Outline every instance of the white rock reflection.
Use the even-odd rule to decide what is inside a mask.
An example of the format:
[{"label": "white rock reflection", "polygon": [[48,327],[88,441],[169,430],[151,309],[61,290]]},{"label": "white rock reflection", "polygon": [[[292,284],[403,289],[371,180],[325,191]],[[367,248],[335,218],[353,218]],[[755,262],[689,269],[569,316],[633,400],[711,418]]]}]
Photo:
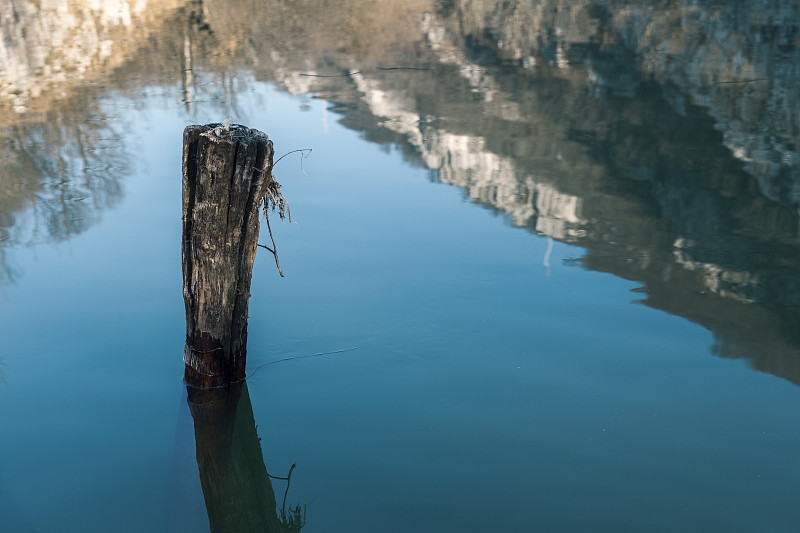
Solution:
[{"label": "white rock reflection", "polygon": [[494,207],[507,213],[517,226],[532,226],[538,233],[562,240],[580,235],[579,227],[586,222],[580,217],[581,198],[561,192],[551,185],[519,170],[512,159],[495,154],[486,148],[486,139],[482,137],[456,134],[425,124],[420,114],[412,111],[416,107],[404,92],[381,89],[380,80],[369,79],[365,74],[354,74],[353,78],[372,114],[380,119],[380,125],[404,136],[417,151],[425,166],[438,172],[439,181],[465,188],[472,200]]},{"label": "white rock reflection", "polygon": [[751,293],[761,285],[763,281],[759,275],[747,271],[726,269],[716,264],[698,261],[692,258],[686,249],[695,247],[696,243],[681,237],[675,240],[673,253],[677,263],[687,270],[701,273],[706,287],[711,292],[720,296],[733,299],[743,303],[753,303],[757,301],[747,293]]},{"label": "white rock reflection", "polygon": [[83,80],[90,71],[95,73],[121,64],[127,59],[130,47],[153,30],[154,22],[184,3],[179,0],[93,0],[85,2],[62,0],[0,2],[0,102],[9,102],[15,112],[25,112],[31,100],[52,89],[70,86]]}]

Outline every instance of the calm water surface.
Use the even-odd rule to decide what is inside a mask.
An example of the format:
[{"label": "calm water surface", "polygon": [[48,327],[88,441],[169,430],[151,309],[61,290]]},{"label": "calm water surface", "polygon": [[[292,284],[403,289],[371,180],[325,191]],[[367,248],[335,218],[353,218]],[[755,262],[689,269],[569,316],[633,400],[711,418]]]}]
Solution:
[{"label": "calm water surface", "polygon": [[[800,29],[796,1],[731,7],[704,2],[439,2],[345,3],[336,8],[305,2],[267,2],[247,18],[238,14],[250,4],[209,0],[87,3],[65,0],[47,8],[32,2],[0,2],[0,338],[0,531],[292,531],[298,508],[307,532],[420,531],[796,532],[800,527],[800,216]],[[278,154],[311,147],[310,157],[291,153],[274,170],[291,207],[293,223],[272,223],[285,277],[278,276],[271,254],[258,253],[252,278],[247,382],[211,397],[186,389],[182,381],[185,328],[180,265],[182,128],[228,118],[269,133]]]}]

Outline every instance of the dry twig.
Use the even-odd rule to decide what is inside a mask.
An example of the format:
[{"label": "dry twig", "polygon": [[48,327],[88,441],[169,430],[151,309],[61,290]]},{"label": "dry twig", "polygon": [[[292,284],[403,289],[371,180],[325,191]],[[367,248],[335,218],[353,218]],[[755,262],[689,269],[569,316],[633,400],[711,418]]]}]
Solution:
[{"label": "dry twig", "polygon": [[[281,191],[281,186],[277,181],[272,173],[270,173],[264,200],[263,209],[266,221],[273,247],[271,248],[265,245],[258,244],[258,246],[264,248],[273,253],[279,273],[284,277],[278,258],[277,249],[271,229],[269,219],[269,211],[278,212],[279,217],[283,220],[288,216],[289,222],[292,222],[290,208]],[[305,149],[299,149],[288,152],[282,156],[273,164],[273,168],[282,159],[287,155],[297,152],[309,152],[301,158],[301,171],[302,169],[302,159],[307,158],[312,150],[310,147]]]}]

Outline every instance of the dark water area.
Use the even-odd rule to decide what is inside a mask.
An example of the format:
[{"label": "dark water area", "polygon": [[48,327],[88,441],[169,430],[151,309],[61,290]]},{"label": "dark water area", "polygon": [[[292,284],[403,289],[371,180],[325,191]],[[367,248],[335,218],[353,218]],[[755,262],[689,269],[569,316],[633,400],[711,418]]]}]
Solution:
[{"label": "dark water area", "polygon": [[[797,3],[447,1],[362,2],[68,1],[0,3],[0,422],[0,531],[798,531],[800,416],[800,8]],[[273,225],[286,279],[278,277],[271,255],[259,253],[253,274],[246,383],[214,393],[188,392],[181,381],[185,330],[180,271],[180,135],[187,124],[218,122],[226,117],[268,133],[279,156],[298,149],[275,166],[295,222]]]}]

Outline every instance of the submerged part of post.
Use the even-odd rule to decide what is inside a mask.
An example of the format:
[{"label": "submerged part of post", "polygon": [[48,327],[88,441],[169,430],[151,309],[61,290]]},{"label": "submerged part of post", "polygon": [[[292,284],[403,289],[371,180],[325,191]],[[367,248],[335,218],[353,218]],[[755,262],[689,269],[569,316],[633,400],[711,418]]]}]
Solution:
[{"label": "submerged part of post", "polygon": [[259,214],[271,176],[274,152],[272,143],[263,132],[226,121],[222,124],[196,125],[185,127],[183,138],[183,224],[182,247],[183,287],[186,312],[185,379],[189,385],[202,388],[219,386],[245,378],[248,306],[252,273],[259,232]]}]

